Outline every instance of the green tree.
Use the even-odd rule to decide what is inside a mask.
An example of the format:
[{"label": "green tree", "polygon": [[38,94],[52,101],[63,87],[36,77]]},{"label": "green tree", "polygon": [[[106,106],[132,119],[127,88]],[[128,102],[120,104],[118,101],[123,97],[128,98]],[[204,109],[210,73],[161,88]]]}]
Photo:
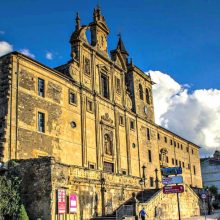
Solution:
[{"label": "green tree", "polygon": [[9,218],[10,217],[17,217],[19,213],[20,207],[20,202],[19,187],[20,183],[18,179],[19,178],[13,177],[9,179],[5,176],[1,176],[0,179],[0,196],[1,200],[0,205],[0,216],[5,217],[5,219]]},{"label": "green tree", "polygon": [[20,211],[19,220],[29,220],[29,218],[26,212],[24,205],[22,204],[20,208]]},{"label": "green tree", "polygon": [[15,219],[24,220],[28,220],[28,217],[24,207],[21,202],[20,193],[20,188],[21,180],[17,177],[13,175],[9,176],[4,176],[0,176],[0,199],[1,197],[0,205],[0,220],[10,220]]},{"label": "green tree", "polygon": [[210,191],[212,195],[217,196],[218,194],[218,188],[216,186],[212,185],[213,186],[209,187],[209,191]]}]

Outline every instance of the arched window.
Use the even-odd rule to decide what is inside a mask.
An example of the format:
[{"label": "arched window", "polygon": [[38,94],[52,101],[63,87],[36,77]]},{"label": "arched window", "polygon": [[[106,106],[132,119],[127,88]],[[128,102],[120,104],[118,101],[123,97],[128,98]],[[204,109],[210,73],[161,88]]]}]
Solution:
[{"label": "arched window", "polygon": [[146,88],[146,100],[147,104],[150,104],[150,96],[148,88]]},{"label": "arched window", "polygon": [[141,84],[139,84],[139,96],[142,101],[143,99],[143,88]]}]

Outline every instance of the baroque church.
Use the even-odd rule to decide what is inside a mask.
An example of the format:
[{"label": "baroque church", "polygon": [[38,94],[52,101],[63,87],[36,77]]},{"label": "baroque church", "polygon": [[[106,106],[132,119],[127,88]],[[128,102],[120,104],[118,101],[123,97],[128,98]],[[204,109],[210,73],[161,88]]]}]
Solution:
[{"label": "baroque church", "polygon": [[[128,59],[129,54],[120,36],[115,50],[108,51],[108,36],[110,31],[105,19],[99,7],[94,9],[92,23],[83,26],[78,13],[75,20],[75,29],[70,37],[71,57],[68,62],[55,68],[51,68],[18,52],[13,52],[0,58],[0,160],[8,167],[11,161],[16,161],[23,185],[22,195],[30,219],[56,220],[73,219],[109,219],[105,216],[113,217],[123,209],[124,205],[132,205],[133,209],[130,219],[136,219],[139,211],[142,206],[146,208],[150,219],[154,219],[156,210],[160,210],[160,219],[178,219],[177,209],[176,194],[163,194],[163,187],[160,169],[164,167],[182,167],[185,191],[179,195],[182,218],[200,214],[200,199],[194,190],[202,187],[199,153],[200,147],[155,123],[152,89],[154,84],[150,76],[146,74]],[[87,38],[89,31],[91,35],[91,43]]]}]

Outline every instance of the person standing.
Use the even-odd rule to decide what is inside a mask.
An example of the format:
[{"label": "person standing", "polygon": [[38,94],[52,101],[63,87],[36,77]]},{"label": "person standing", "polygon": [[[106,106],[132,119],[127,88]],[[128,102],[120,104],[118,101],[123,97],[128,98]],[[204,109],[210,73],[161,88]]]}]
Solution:
[{"label": "person standing", "polygon": [[145,220],[145,218],[147,214],[144,207],[143,207],[139,213],[139,217],[141,217],[141,220]]}]

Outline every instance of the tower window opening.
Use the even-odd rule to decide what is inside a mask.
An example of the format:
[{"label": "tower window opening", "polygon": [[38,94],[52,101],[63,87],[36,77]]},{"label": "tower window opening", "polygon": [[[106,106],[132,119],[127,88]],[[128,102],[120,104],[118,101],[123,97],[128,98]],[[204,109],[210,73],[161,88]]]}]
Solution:
[{"label": "tower window opening", "polygon": [[45,114],[41,112],[38,112],[38,131],[44,133],[45,131]]},{"label": "tower window opening", "polygon": [[143,99],[143,88],[141,84],[139,84],[139,96],[142,101]]},{"label": "tower window opening", "polygon": [[150,104],[150,96],[148,88],[146,88],[146,100],[147,104]]},{"label": "tower window opening", "polygon": [[39,78],[38,79],[38,95],[42,97],[46,96],[45,95],[45,81],[43,79]]},{"label": "tower window opening", "polygon": [[106,98],[109,98],[109,83],[108,76],[102,73],[101,76],[101,95]]}]

